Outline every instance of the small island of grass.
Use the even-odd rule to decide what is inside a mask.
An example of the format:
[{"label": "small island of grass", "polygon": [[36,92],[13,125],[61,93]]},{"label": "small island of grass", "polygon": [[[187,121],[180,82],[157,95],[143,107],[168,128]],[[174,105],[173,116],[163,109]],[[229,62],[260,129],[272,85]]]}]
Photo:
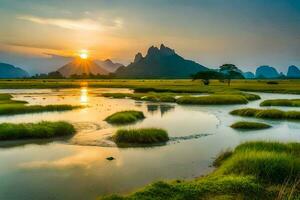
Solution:
[{"label": "small island of grass", "polygon": [[112,138],[117,144],[151,144],[164,143],[168,141],[169,139],[168,133],[165,130],[156,128],[141,128],[139,129],[119,129]]},{"label": "small island of grass", "polygon": [[145,117],[143,113],[144,112],[138,111],[128,110],[130,111],[123,111],[115,113],[107,117],[105,120],[106,121],[111,124],[125,124],[132,123],[136,122],[145,118]]},{"label": "small island of grass", "polygon": [[35,123],[21,123],[17,124],[11,123],[4,123],[0,124],[0,140],[9,140],[26,139],[30,139],[51,138],[65,136],[74,134],[75,133],[75,129],[73,125],[67,122],[61,121],[55,122],[41,121],[43,122]]},{"label": "small island of grass", "polygon": [[65,105],[66,104],[60,105],[48,105],[44,106],[40,105],[26,105],[27,103],[26,101],[22,101],[12,100],[12,96],[8,94],[0,94],[0,115],[13,115],[17,114],[36,113],[42,112],[59,111],[66,111],[81,108],[81,106]]},{"label": "small island of grass", "polygon": [[270,128],[271,126],[267,124],[258,122],[252,122],[240,121],[242,122],[237,122],[231,125],[231,128],[243,130],[257,130]]},{"label": "small island of grass", "polygon": [[260,103],[260,106],[280,106],[295,107],[299,107],[300,105],[300,99],[269,99],[271,100],[266,100]]},{"label": "small island of grass", "polygon": [[284,111],[276,109],[260,109],[246,108],[242,108],[244,109],[239,109],[231,111],[230,114],[235,115],[248,117],[252,117],[270,119],[278,119],[295,120],[299,120],[300,118],[300,112],[298,111]]},{"label": "small island of grass", "polygon": [[247,98],[246,98],[242,95],[223,95],[219,94],[217,95],[201,96],[197,97],[189,96],[185,96],[178,98],[176,102],[179,104],[185,104],[204,105],[222,105],[241,104],[247,104],[248,102]]}]

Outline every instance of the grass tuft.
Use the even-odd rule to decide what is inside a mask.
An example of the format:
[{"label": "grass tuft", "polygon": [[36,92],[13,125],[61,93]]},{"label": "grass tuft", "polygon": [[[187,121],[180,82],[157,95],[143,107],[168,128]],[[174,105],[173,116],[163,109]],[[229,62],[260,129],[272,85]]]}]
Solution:
[{"label": "grass tuft", "polygon": [[50,138],[57,137],[74,134],[75,133],[75,129],[72,124],[65,122],[61,121],[57,122],[53,122],[43,121],[44,122],[34,123],[22,123],[18,124],[8,123],[4,123],[0,124],[0,140],[6,140],[25,139],[46,138]]},{"label": "grass tuft", "polygon": [[112,139],[118,144],[126,143],[131,144],[146,144],[163,143],[168,141],[169,139],[168,133],[164,130],[163,129],[151,128],[142,128],[138,129],[119,129],[115,134]]},{"label": "grass tuft", "polygon": [[247,104],[248,102],[248,101],[244,96],[240,95],[212,95],[208,96],[203,96],[199,97],[185,96],[178,98],[176,102],[179,104],[185,104],[204,105],[221,105],[240,104]]},{"label": "grass tuft", "polygon": [[230,114],[235,115],[243,116],[248,117],[252,117],[270,119],[280,119],[295,120],[299,120],[300,118],[300,112],[298,111],[283,111],[276,109],[265,109],[267,110],[260,109],[246,108],[242,108],[244,109],[239,109],[231,111]]},{"label": "grass tuft", "polygon": [[137,121],[145,118],[143,112],[137,111],[122,111],[113,114],[107,117],[105,120],[106,121],[111,124],[125,124],[137,122]]},{"label": "grass tuft", "polygon": [[300,99],[272,99],[270,100],[266,100],[260,103],[260,106],[280,106],[295,107],[299,107],[300,105]]},{"label": "grass tuft", "polygon": [[253,130],[266,129],[272,127],[269,125],[264,123],[254,122],[240,121],[242,122],[237,122],[231,125],[231,128],[237,129],[248,130]]}]

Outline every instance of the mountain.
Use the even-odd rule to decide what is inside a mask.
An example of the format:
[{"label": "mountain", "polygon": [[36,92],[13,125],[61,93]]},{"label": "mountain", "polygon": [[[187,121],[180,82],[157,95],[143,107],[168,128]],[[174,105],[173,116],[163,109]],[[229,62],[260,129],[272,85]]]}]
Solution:
[{"label": "mountain", "polygon": [[99,60],[96,60],[95,63],[96,63],[104,69],[109,72],[114,72],[120,67],[124,65],[120,63],[115,63],[109,59],[107,59],[103,61]]},{"label": "mountain", "polygon": [[135,57],[134,62],[130,64],[126,67],[120,67],[116,72],[116,77],[135,78],[188,78],[192,75],[200,71],[208,70],[207,68],[193,61],[187,60],[175,53],[175,51],[161,44],[160,48],[159,48],[153,46],[148,49],[147,55],[144,58],[140,52]]},{"label": "mountain", "polygon": [[287,74],[287,78],[300,78],[300,71],[298,67],[293,65],[291,66],[289,66]]},{"label": "mountain", "polygon": [[26,71],[22,69],[6,63],[0,63],[0,78],[20,78],[29,77],[28,71],[27,73]]},{"label": "mountain", "polygon": [[102,75],[107,75],[108,73],[109,72],[98,65],[94,62],[88,59],[75,58],[74,60],[58,69],[57,71],[62,75],[65,77],[69,77],[72,75],[94,74],[95,75],[99,74]]},{"label": "mountain", "polygon": [[266,66],[261,66],[256,69],[256,78],[278,78],[280,76],[278,72],[274,67]]},{"label": "mountain", "polygon": [[244,72],[243,75],[246,79],[254,79],[255,77],[254,73],[250,72]]}]

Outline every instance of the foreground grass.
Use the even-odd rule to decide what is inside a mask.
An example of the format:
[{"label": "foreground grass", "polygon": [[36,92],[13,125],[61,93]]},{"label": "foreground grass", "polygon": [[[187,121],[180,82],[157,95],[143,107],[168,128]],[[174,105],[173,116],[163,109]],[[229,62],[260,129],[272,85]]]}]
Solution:
[{"label": "foreground grass", "polygon": [[231,111],[230,114],[235,115],[243,116],[248,117],[252,117],[270,119],[280,119],[295,120],[299,120],[300,118],[300,112],[298,111],[284,111],[276,109],[257,109],[249,108],[245,108],[243,109],[239,109]]},{"label": "foreground grass", "polygon": [[300,80],[277,80],[278,84],[268,84],[269,80],[232,80],[230,87],[226,83],[222,83],[217,80],[212,80],[210,86],[205,86],[199,81],[191,81],[190,79],[182,80],[162,80],[158,79],[154,80],[137,79],[118,79],[92,80],[78,80],[66,79],[62,80],[56,79],[34,80],[29,80],[16,79],[14,80],[0,80],[0,89],[14,89],[47,88],[79,88],[83,86],[87,86],[93,88],[130,88],[142,93],[151,91],[158,92],[187,93],[209,93],[229,91],[243,91],[262,92],[283,93],[300,94]]},{"label": "foreground grass", "polygon": [[138,129],[119,129],[115,134],[112,139],[118,144],[148,144],[163,143],[168,141],[169,139],[168,133],[164,130],[163,129],[151,128],[142,128]]},{"label": "foreground grass", "polygon": [[266,129],[272,127],[269,125],[264,123],[254,122],[240,121],[242,122],[237,122],[231,125],[231,128],[245,130],[255,130]]},{"label": "foreground grass", "polygon": [[282,106],[295,107],[299,107],[300,105],[300,99],[272,99],[270,100],[266,100],[260,103],[260,106]]},{"label": "foreground grass", "polygon": [[0,115],[13,115],[17,114],[34,113],[44,112],[53,111],[64,111],[76,109],[81,107],[82,106],[62,105],[45,105],[47,106],[36,105],[26,106],[27,102],[23,101],[20,101],[12,100],[12,96],[8,94],[0,94]]},{"label": "foreground grass", "polygon": [[61,121],[57,122],[53,122],[43,121],[44,122],[34,123],[22,123],[18,124],[8,123],[4,123],[0,124],[0,140],[8,140],[25,139],[46,138],[50,138],[63,136],[70,135],[75,133],[75,129],[72,124],[65,122]]},{"label": "foreground grass", "polygon": [[106,121],[111,124],[125,124],[132,123],[136,122],[145,118],[143,112],[137,111],[133,111],[129,110],[131,111],[123,111],[115,113],[107,117],[105,120]]},{"label": "foreground grass", "polygon": [[248,142],[240,145],[232,152],[224,154],[219,158],[217,158],[219,167],[213,172],[207,176],[190,181],[186,181],[158,182],[151,184],[138,191],[126,196],[113,195],[99,198],[103,200],[194,200],[209,200],[222,199],[231,200],[235,199],[256,200],[264,199],[268,200],[279,199],[287,199],[294,200],[299,199],[300,195],[299,181],[300,171],[300,143],[288,143],[288,144],[273,142]]}]

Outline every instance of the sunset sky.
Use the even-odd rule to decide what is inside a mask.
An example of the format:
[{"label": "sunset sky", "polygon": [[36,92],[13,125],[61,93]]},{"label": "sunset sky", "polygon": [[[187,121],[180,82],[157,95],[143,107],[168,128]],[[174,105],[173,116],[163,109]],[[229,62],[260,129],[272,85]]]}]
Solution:
[{"label": "sunset sky", "polygon": [[300,66],[300,0],[294,0],[158,0],[30,0],[0,0],[0,62],[6,62],[25,68],[32,73],[39,72],[48,72],[57,68],[69,60],[71,56],[76,56],[83,49],[87,49],[93,59],[109,59],[127,64],[131,61],[137,52],[145,53],[149,46],[162,43],[175,49],[179,54],[188,59],[194,60],[207,67],[216,67],[224,63],[233,63],[245,70],[254,71],[257,66],[269,64],[285,72],[287,67],[292,64]]}]

